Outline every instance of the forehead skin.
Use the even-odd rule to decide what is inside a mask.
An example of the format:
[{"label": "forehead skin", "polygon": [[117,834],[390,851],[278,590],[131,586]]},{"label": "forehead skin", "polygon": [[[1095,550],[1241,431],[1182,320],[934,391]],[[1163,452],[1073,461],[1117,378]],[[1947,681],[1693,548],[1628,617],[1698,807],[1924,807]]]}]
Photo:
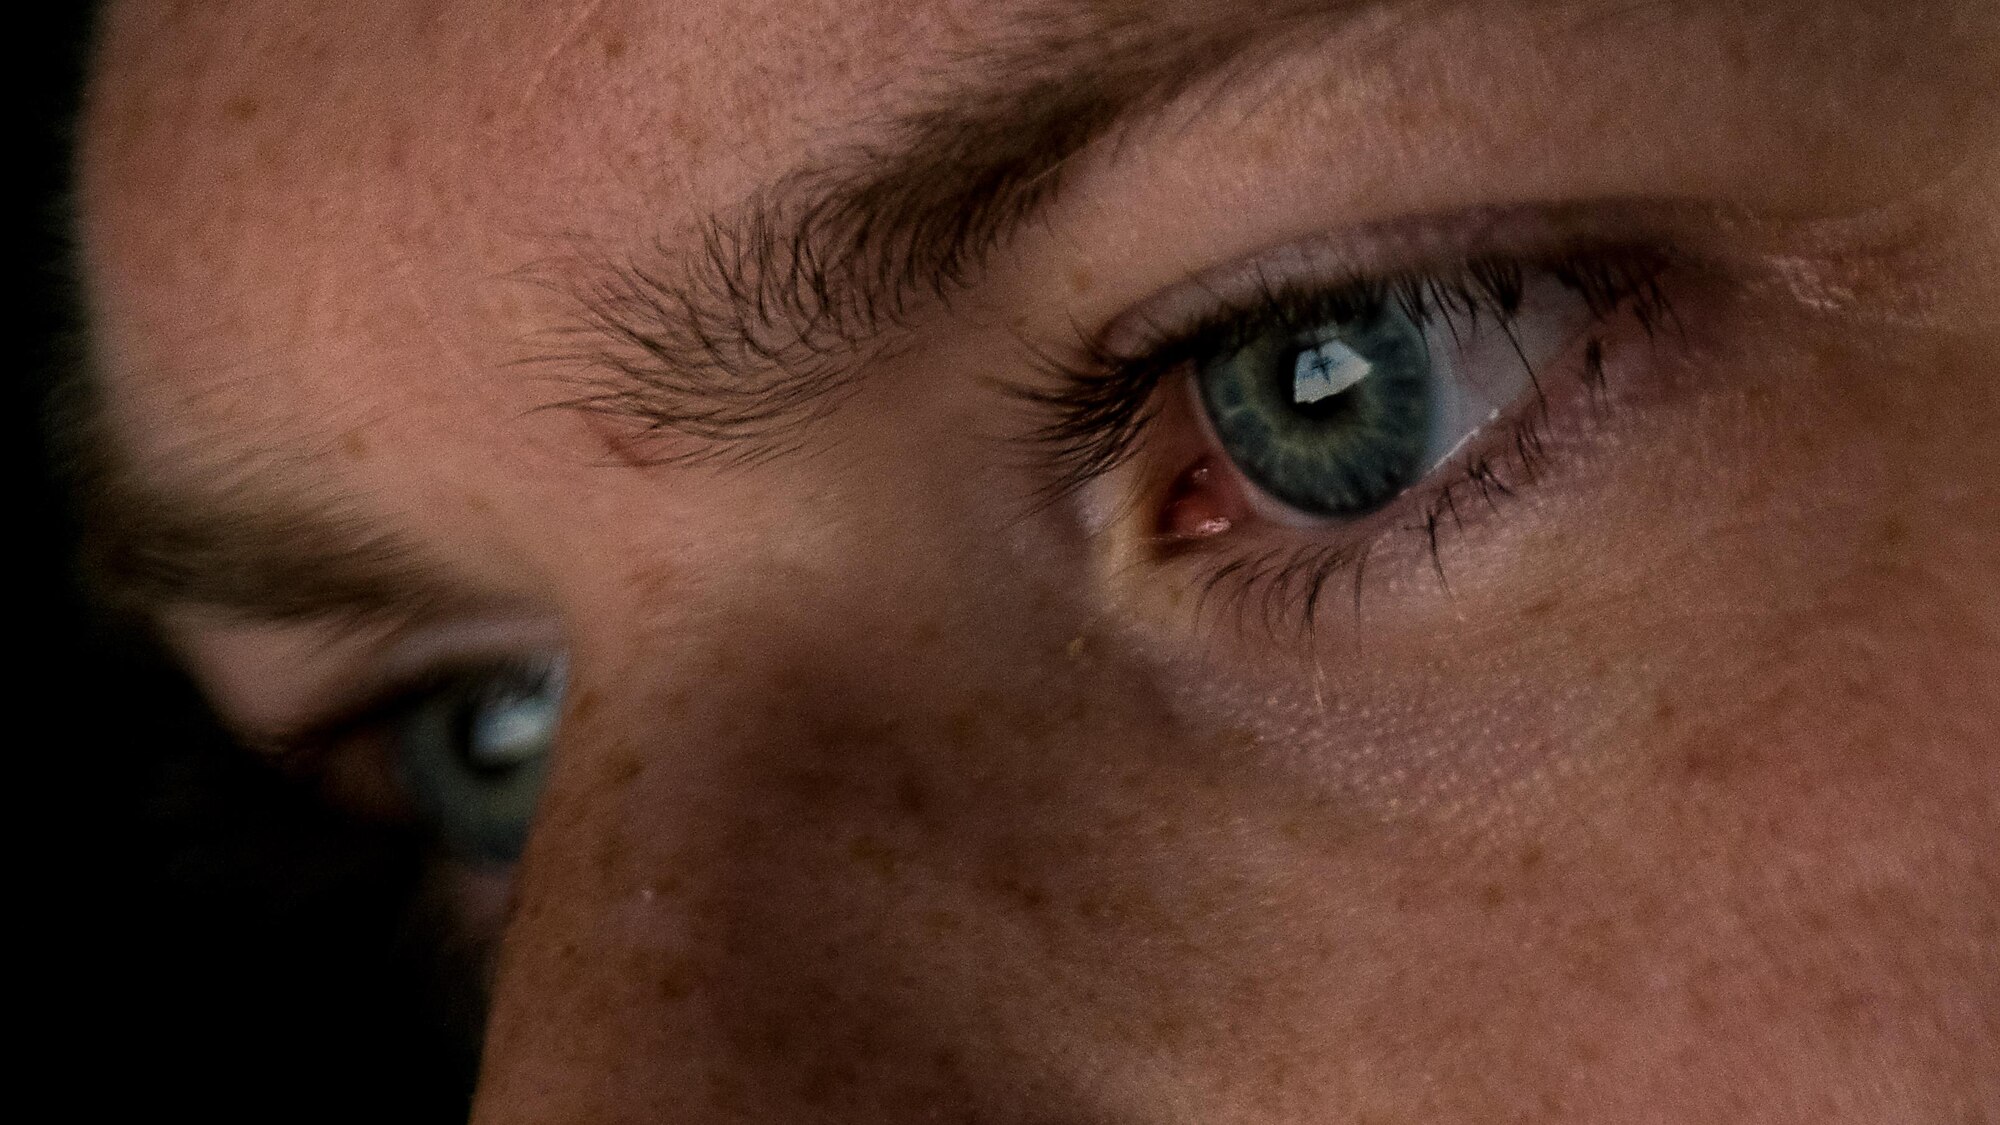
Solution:
[{"label": "forehead skin", "polygon": [[[1285,68],[1224,127],[1193,113],[1084,154],[1067,203],[886,359],[805,457],[740,468],[628,464],[616,425],[544,406],[570,392],[543,355],[591,264],[694,247],[703,227],[1017,28],[1015,6],[987,4],[269,2],[112,4],[84,120],[78,203],[108,424],[121,458],[156,487],[281,493],[393,529],[483,602],[544,608],[569,636],[572,686],[558,761],[516,889],[475,1118],[486,1125],[536,1121],[1426,1122],[1555,1121],[1969,1122],[2000,1118],[2000,872],[2000,595],[1995,198],[1999,18],[1989,4],[1657,5],[1436,5],[1343,38],[1316,99],[1287,92]],[[1021,331],[1102,320],[1194,272],[1313,231],[1488,205],[1634,196],[1646,188],[1781,217],[1742,228],[1775,264],[1712,338],[1692,301],[1695,347],[1659,406],[1575,500],[1529,503],[1456,573],[1452,598],[1388,577],[1358,642],[1338,633],[1316,657],[1187,629],[1172,580],[1119,588],[1094,541],[1053,512],[1023,516],[1021,475],[992,442]],[[289,658],[234,659],[197,624],[178,639],[224,704],[281,679]],[[1171,8],[1152,4],[1036,18],[1039,35]]]}]

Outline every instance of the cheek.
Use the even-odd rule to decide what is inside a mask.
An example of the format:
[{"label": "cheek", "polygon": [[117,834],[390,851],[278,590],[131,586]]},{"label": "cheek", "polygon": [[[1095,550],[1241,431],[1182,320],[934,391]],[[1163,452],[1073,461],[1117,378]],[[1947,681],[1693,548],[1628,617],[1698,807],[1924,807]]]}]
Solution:
[{"label": "cheek", "polygon": [[1955,480],[1962,498],[1993,498],[1969,416],[1992,400],[1940,404],[1903,376],[1835,384],[1865,362],[1776,348],[1739,365],[1754,393],[1694,397],[1558,523],[1528,518],[1502,547],[1552,561],[1530,581],[1476,585],[1359,619],[1372,632],[1312,665],[1228,648],[1181,660],[1102,628],[1058,575],[928,543],[897,546],[895,522],[814,555],[849,562],[820,572],[735,543],[727,567],[689,558],[681,577],[714,572],[700,616],[629,601],[686,596],[687,582],[631,586],[605,601],[597,644],[580,644],[562,755],[523,870],[488,1046],[481,1110],[494,1119],[794,1118],[814,1113],[872,1120],[1312,1119],[1334,1104],[1393,1119],[1644,1118],[1668,1102],[1720,1120],[1751,1094],[1807,1107],[1799,1119],[1919,1119],[1923,1106],[1897,1100],[1928,1076],[1976,1089],[2000,987],[1974,935],[1996,932],[1994,709],[1993,510],[1897,500],[1913,481]]}]

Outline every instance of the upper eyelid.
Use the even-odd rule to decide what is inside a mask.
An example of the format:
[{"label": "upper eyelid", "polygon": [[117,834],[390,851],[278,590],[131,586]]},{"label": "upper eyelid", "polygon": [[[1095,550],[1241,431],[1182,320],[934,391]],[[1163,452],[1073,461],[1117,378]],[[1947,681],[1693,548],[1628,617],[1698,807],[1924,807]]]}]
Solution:
[{"label": "upper eyelid", "polygon": [[1580,247],[1665,246],[1688,241],[1688,227],[1712,221],[1712,208],[1664,200],[1607,199],[1578,201],[1548,206],[1492,206],[1445,214],[1414,215],[1292,239],[1173,279],[1097,325],[1080,325],[1073,338],[1076,349],[1098,359],[1137,360],[1164,339],[1191,333],[1220,309],[1250,310],[1274,292],[1336,287],[1361,281],[1418,278],[1458,269],[1477,259],[1543,260]]},{"label": "upper eyelid", "polygon": [[[222,719],[244,739],[256,745],[281,746],[298,742],[301,734],[327,729],[358,713],[376,711],[415,686],[454,670],[517,663],[539,654],[557,654],[567,649],[560,621],[546,614],[524,611],[517,614],[489,614],[438,621],[415,621],[369,633],[335,636],[297,625],[264,626],[255,631],[192,628],[183,631],[177,645],[214,701]],[[259,636],[292,651],[290,658],[259,657]],[[258,702],[250,703],[241,685],[251,682]]]}]

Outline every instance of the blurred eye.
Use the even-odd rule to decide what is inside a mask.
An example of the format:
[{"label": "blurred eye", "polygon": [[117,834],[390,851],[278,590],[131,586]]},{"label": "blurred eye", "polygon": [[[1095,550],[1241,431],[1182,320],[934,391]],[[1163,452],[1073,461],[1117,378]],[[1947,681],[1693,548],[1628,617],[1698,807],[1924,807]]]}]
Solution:
[{"label": "blurred eye", "polygon": [[499,668],[452,678],[407,706],[390,731],[399,768],[413,802],[447,846],[468,861],[502,863],[519,858],[542,788],[557,729],[564,689],[564,669],[558,660],[537,665]]}]

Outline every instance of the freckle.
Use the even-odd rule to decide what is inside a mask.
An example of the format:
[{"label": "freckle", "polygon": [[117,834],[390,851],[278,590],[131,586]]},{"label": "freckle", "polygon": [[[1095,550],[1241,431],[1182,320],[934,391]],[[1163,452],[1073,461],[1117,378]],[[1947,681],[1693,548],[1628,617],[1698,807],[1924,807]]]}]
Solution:
[{"label": "freckle", "polygon": [[920,917],[924,926],[933,933],[941,934],[959,932],[964,926],[959,916],[950,911],[942,909],[934,909],[926,912]]},{"label": "freckle", "polygon": [[670,1002],[683,1000],[693,992],[692,974],[687,963],[676,960],[665,967],[658,981],[658,992],[661,998]]},{"label": "freckle", "polygon": [[1032,911],[1041,911],[1049,905],[1050,897],[1046,890],[1033,884],[1011,877],[998,878],[996,889],[1023,908]]},{"label": "freckle", "polygon": [[625,55],[627,46],[623,36],[611,35],[604,40],[602,46],[604,56],[607,60],[616,61]]},{"label": "freckle", "polygon": [[382,161],[385,168],[391,171],[400,171],[405,167],[408,144],[407,130],[400,127],[392,127],[384,138]]},{"label": "freckle", "polygon": [[357,461],[363,460],[368,456],[369,450],[368,444],[358,430],[348,430],[343,433],[340,439],[340,444],[343,451],[349,459]]},{"label": "freckle", "polygon": [[1732,772],[1733,763],[1727,753],[1713,748],[1697,746],[1687,749],[1680,757],[1679,764],[1684,777],[1691,780],[1711,780],[1720,778]]},{"label": "freckle", "polygon": [[1561,599],[1556,596],[1550,596],[1538,600],[1530,604],[1523,609],[1521,615],[1524,619],[1535,620],[1547,617],[1561,605]]},{"label": "freckle", "polygon": [[589,717],[595,710],[599,704],[599,697],[593,689],[584,689],[575,699],[571,707],[571,716],[573,720],[583,720]]},{"label": "freckle", "polygon": [[1161,1046],[1171,1048],[1177,1047],[1184,1043],[1187,1030],[1185,1021],[1171,1014],[1162,1014],[1151,1021],[1149,1030],[1154,1041]]},{"label": "freckle", "polygon": [[900,867],[900,859],[893,848],[876,838],[865,834],[851,839],[848,850],[850,859],[885,879],[894,878]]},{"label": "freckle", "polygon": [[896,799],[898,807],[906,814],[912,817],[921,817],[930,807],[930,795],[921,777],[913,772],[905,772],[899,777],[896,788]]},{"label": "freckle", "polygon": [[1509,899],[1506,890],[1498,884],[1487,884],[1480,893],[1480,901],[1483,908],[1489,912],[1494,911],[1505,905]]},{"label": "freckle", "polygon": [[703,147],[707,138],[707,130],[685,112],[677,111],[672,113],[667,122],[667,132],[686,150],[692,152]]},{"label": "freckle", "polygon": [[1602,681],[1610,677],[1612,670],[1610,661],[1602,656],[1593,660],[1588,670],[1588,678],[1594,681]]},{"label": "freckle", "polygon": [[1086,293],[1091,289],[1094,283],[1094,278],[1087,267],[1079,265],[1072,268],[1069,272],[1068,279],[1072,292],[1079,295]]},{"label": "freckle", "polygon": [[464,499],[465,505],[468,510],[481,513],[488,513],[492,511],[492,504],[487,498],[479,494],[467,494]]},{"label": "freckle", "polygon": [[622,835],[614,831],[597,841],[592,856],[592,864],[599,880],[605,883],[612,883],[621,870],[626,853],[626,842]]},{"label": "freckle", "polygon": [[628,785],[644,772],[644,761],[635,755],[620,758],[612,764],[607,772],[607,780],[613,787],[622,787]]},{"label": "freckle", "polygon": [[948,742],[953,746],[961,748],[971,745],[976,741],[981,725],[978,715],[969,709],[961,709],[951,714],[945,721]]},{"label": "freckle", "polygon": [[1677,709],[1671,701],[1663,697],[1656,700],[1653,712],[1653,721],[1655,726],[1663,730],[1670,729],[1674,726],[1678,713]]},{"label": "freckle", "polygon": [[1539,844],[1530,844],[1523,848],[1517,859],[1517,865],[1524,873],[1537,871],[1545,860],[1545,854],[1544,850]]},{"label": "freckle", "polygon": [[255,98],[248,95],[239,95],[228,100],[224,106],[225,115],[238,122],[247,122],[255,118],[261,109],[260,104]]}]

